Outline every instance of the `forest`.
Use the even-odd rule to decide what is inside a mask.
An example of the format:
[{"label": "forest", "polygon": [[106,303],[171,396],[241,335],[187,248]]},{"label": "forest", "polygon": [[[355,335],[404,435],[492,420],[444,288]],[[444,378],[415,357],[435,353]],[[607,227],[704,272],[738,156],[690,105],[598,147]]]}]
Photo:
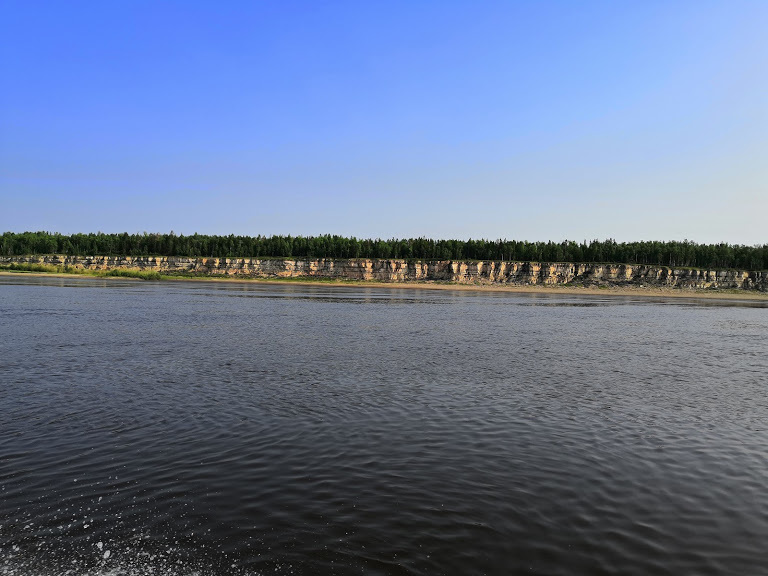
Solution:
[{"label": "forest", "polygon": [[0,237],[0,255],[7,256],[50,254],[79,255],[220,257],[285,258],[351,258],[441,260],[491,260],[590,263],[649,264],[676,267],[723,268],[754,270],[768,270],[768,244],[752,246],[726,244],[699,244],[689,241],[659,241],[617,242],[613,239],[584,241],[538,242],[507,240],[448,240],[421,238],[399,239],[361,239],[336,235],[296,236],[177,235],[173,233],[81,233],[68,235],[40,231],[19,233],[5,232]]}]

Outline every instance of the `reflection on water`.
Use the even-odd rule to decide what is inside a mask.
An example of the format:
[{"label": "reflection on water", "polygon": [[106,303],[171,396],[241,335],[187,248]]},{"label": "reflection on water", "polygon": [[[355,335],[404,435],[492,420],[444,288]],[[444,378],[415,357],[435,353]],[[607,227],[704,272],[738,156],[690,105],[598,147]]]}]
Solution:
[{"label": "reflection on water", "polygon": [[591,297],[353,287],[152,282],[13,276],[0,278],[0,574],[413,574],[530,572],[544,574],[765,574],[768,530],[766,351],[768,311],[764,302]]}]

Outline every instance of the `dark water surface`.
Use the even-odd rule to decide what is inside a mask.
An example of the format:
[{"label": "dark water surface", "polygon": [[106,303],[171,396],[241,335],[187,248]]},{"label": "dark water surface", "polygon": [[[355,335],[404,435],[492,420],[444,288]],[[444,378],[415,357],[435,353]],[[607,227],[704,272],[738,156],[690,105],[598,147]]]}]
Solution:
[{"label": "dark water surface", "polygon": [[0,276],[0,574],[182,575],[195,574],[768,574],[768,311],[767,304],[443,291],[176,282],[164,283]]}]

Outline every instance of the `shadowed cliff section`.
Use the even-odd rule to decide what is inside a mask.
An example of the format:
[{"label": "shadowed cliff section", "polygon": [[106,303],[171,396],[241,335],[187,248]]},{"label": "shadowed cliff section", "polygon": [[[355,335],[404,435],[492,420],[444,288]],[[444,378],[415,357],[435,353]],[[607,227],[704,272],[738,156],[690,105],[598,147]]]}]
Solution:
[{"label": "shadowed cliff section", "polygon": [[187,275],[267,278],[307,278],[391,282],[450,282],[464,284],[504,284],[513,286],[556,285],[664,287],[695,289],[738,289],[768,292],[768,271],[716,270],[670,267],[650,265],[592,264],[498,261],[467,261],[445,260],[417,261],[397,259],[291,259],[217,258],[43,255],[32,256],[0,257],[0,265],[20,264],[49,266],[77,270],[132,270],[171,275]]}]

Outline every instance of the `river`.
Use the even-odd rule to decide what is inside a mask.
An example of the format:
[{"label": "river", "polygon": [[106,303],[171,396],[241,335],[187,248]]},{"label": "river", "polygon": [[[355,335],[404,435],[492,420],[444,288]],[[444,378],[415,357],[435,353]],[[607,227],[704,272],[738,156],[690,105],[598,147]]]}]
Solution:
[{"label": "river", "polygon": [[351,287],[199,282],[157,282],[13,275],[0,277],[0,575],[420,574],[768,574],[768,302],[758,302]]}]

